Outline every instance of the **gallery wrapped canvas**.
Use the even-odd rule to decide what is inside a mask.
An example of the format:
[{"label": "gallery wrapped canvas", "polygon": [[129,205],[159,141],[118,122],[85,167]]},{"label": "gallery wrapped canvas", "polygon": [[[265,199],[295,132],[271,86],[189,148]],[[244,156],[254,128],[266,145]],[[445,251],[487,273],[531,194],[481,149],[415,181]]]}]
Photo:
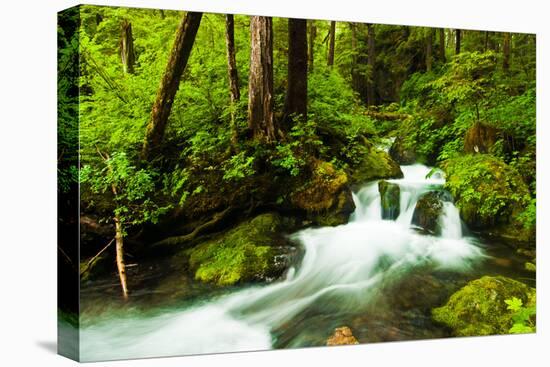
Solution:
[{"label": "gallery wrapped canvas", "polygon": [[501,32],[223,14],[81,5],[58,13],[58,313],[59,353],[75,360],[91,361],[356,344],[405,340],[536,332],[536,70],[535,35]]}]

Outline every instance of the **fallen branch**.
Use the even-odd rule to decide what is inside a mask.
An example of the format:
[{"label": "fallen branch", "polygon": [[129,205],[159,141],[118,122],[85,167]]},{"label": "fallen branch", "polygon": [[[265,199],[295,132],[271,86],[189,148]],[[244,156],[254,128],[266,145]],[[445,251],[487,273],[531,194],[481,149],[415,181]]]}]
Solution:
[{"label": "fallen branch", "polygon": [[210,220],[198,226],[191,232],[185,235],[175,236],[164,239],[153,244],[152,246],[172,246],[177,245],[193,240],[198,234],[207,229],[215,225],[221,221],[227,214],[230,210],[230,206],[221,212],[214,214]]},{"label": "fallen branch", "polygon": [[378,112],[370,110],[365,112],[366,116],[372,117],[379,120],[387,120],[391,121],[396,120],[403,120],[407,119],[411,117],[411,115],[407,114],[392,112]]},{"label": "fallen branch", "polygon": [[108,244],[93,257],[87,262],[85,268],[80,271],[80,274],[81,276],[89,270],[92,264],[104,251],[114,243],[115,238],[113,238]]}]

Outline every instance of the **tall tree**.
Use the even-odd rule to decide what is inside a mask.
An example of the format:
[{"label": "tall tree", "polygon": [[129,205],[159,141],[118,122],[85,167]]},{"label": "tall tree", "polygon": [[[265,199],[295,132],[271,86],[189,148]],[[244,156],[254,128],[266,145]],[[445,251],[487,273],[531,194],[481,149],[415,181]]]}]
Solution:
[{"label": "tall tree", "polygon": [[367,63],[368,69],[367,97],[367,105],[371,106],[375,104],[375,76],[374,78],[375,70],[375,62],[376,58],[375,45],[375,28],[373,24],[367,24],[368,35],[367,36],[367,43],[368,59]]},{"label": "tall tree", "polygon": [[284,121],[288,123],[292,115],[301,116],[302,120],[307,118],[307,81],[308,59],[307,26],[307,21],[304,19],[294,19],[288,18],[288,73],[287,90],[284,109]]},{"label": "tall tree", "polygon": [[329,44],[327,60],[327,65],[329,66],[333,66],[334,62],[335,44],[335,43],[336,21],[331,21],[330,26],[329,40]]},{"label": "tall tree", "polygon": [[432,27],[427,29],[426,46],[426,69],[429,73],[432,69],[432,59],[433,39],[433,31]]},{"label": "tall tree", "polygon": [[274,119],[273,108],[273,38],[272,21],[271,17],[253,16],[250,19],[251,45],[250,60],[249,83],[248,120],[248,125],[254,139],[260,140],[269,143],[276,141],[280,131]]},{"label": "tall tree", "polygon": [[176,33],[175,41],[171,51],[168,63],[160,84],[152,109],[151,117],[147,126],[146,135],[141,153],[141,160],[147,160],[152,152],[157,149],[162,140],[168,119],[177,90],[191,52],[202,17],[202,13],[192,12],[188,12],[182,19]]},{"label": "tall tree", "polygon": [[445,30],[444,28],[440,28],[439,31],[439,56],[442,62],[444,63],[446,62],[445,47]]},{"label": "tall tree", "polygon": [[132,74],[134,73],[135,55],[134,46],[131,23],[126,20],[124,20],[122,24],[122,28],[120,44],[120,54],[123,67],[124,73]]},{"label": "tall tree", "polygon": [[225,35],[226,41],[227,58],[228,72],[231,107],[231,140],[234,147],[237,143],[238,137],[238,133],[235,118],[235,110],[237,102],[240,100],[240,94],[238,74],[235,52],[234,29],[234,16],[230,14],[227,14],[225,23],[226,27],[226,31]]},{"label": "tall tree", "polygon": [[460,29],[456,29],[455,34],[456,39],[455,44],[455,53],[456,55],[460,54],[461,48],[461,31]]},{"label": "tall tree", "polygon": [[503,34],[503,70],[508,71],[510,67],[510,63],[511,43],[511,35],[508,31]]},{"label": "tall tree", "polygon": [[316,36],[317,30],[314,20],[310,20],[308,21],[309,27],[309,31],[308,52],[308,68],[311,72],[313,70],[314,62],[314,44]]}]

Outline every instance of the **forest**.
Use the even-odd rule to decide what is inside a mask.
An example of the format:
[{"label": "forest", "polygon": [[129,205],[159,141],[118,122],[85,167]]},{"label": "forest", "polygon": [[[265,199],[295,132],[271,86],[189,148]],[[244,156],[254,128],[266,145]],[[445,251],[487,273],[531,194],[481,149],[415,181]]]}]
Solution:
[{"label": "forest", "polygon": [[[80,290],[78,300],[59,297],[60,320],[80,329],[80,358],[89,360],[421,339],[443,337],[536,332],[536,38],[533,34],[238,15],[80,5],[58,14],[58,174],[60,286]],[[170,346],[174,337],[190,342]]]}]

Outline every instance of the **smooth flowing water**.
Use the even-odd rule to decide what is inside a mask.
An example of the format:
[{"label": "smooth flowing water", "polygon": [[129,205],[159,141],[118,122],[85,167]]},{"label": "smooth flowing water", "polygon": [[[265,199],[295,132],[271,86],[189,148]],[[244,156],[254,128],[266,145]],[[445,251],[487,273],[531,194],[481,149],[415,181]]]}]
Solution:
[{"label": "smooth flowing water", "polygon": [[430,168],[420,165],[402,166],[404,178],[390,181],[401,186],[400,215],[396,220],[382,220],[377,182],[369,183],[353,194],[356,210],[347,224],[335,227],[308,228],[290,236],[303,247],[304,255],[300,263],[288,271],[285,279],[269,285],[248,287],[231,293],[207,298],[198,298],[189,304],[163,308],[156,307],[154,312],[133,310],[82,316],[83,323],[80,336],[82,361],[269,349],[273,348],[323,345],[335,326],[350,325],[361,342],[414,339],[449,336],[448,331],[431,322],[429,310],[445,300],[448,295],[474,276],[496,270],[480,267],[489,257],[476,238],[464,236],[458,211],[452,203],[446,201],[439,221],[442,231],[440,236],[427,235],[410,226],[417,199],[425,192],[442,189],[445,180],[437,173],[426,179]]}]

